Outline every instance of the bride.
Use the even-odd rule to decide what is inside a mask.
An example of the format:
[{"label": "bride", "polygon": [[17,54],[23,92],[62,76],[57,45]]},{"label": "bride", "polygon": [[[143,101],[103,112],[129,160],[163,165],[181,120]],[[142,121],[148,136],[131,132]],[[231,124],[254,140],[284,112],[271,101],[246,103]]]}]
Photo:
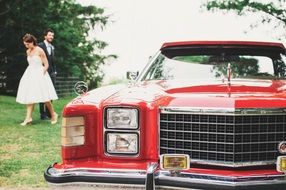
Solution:
[{"label": "bride", "polygon": [[32,115],[34,108],[34,103],[44,102],[46,106],[51,114],[51,124],[57,123],[57,119],[58,115],[56,114],[52,105],[51,100],[55,100],[58,99],[55,89],[53,85],[50,77],[47,71],[49,66],[48,61],[44,52],[41,48],[37,46],[37,41],[35,37],[30,34],[26,34],[23,38],[23,43],[27,49],[26,54],[27,52],[27,59],[29,64],[22,77],[20,81],[17,94],[16,101],[22,104],[26,104],[26,116],[25,120],[21,123],[22,127],[32,123]]}]

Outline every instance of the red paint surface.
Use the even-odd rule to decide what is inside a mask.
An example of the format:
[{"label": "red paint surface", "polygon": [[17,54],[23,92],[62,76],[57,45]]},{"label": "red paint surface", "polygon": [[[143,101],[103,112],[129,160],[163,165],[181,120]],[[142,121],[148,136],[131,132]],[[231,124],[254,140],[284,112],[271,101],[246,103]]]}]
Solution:
[{"label": "red paint surface", "polygon": [[[112,169],[130,169],[145,170],[148,162],[157,162],[159,158],[158,151],[158,112],[160,106],[183,107],[230,108],[286,108],[286,85],[285,81],[273,81],[269,80],[259,81],[251,80],[237,81],[233,80],[230,87],[221,81],[194,83],[178,82],[174,83],[164,81],[148,82],[143,82],[135,86],[125,87],[119,86],[113,89],[107,87],[99,88],[73,101],[64,108],[63,117],[80,116],[84,116],[85,120],[85,145],[76,147],[62,147],[62,155],[63,163],[54,165],[57,168],[88,168],[101,169],[105,168]],[[140,112],[139,118],[140,122],[140,147],[139,154],[135,156],[111,156],[104,153],[104,133],[103,128],[104,108],[108,106],[129,106],[138,108]],[[253,169],[237,170],[228,168],[214,169],[191,168],[188,172],[203,174],[230,176],[238,177],[241,176],[266,175],[274,175],[279,173],[274,169]],[[236,42],[232,41],[224,42],[213,42],[199,41],[197,42],[186,42],[166,43],[161,47],[208,44],[224,44],[272,46],[284,48],[283,44],[275,43],[245,42]],[[99,94],[101,98],[97,98]]]},{"label": "red paint surface", "polygon": [[189,46],[206,45],[242,45],[247,46],[245,45],[254,46],[264,46],[273,47],[277,47],[285,49],[284,45],[282,43],[268,42],[247,41],[246,41],[185,41],[181,42],[168,42],[163,44],[161,48],[171,47],[178,46]]}]

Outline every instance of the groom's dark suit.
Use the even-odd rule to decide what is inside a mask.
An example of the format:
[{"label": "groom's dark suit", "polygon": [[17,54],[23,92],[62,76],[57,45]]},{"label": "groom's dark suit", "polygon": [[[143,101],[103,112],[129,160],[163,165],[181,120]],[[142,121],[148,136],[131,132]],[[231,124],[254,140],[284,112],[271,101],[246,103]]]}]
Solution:
[{"label": "groom's dark suit", "polygon": [[[53,46],[47,47],[47,45],[43,42],[41,42],[37,45],[43,49],[46,55],[48,62],[49,66],[48,68],[48,72],[50,76],[53,83],[54,84],[55,84],[56,74],[56,69],[54,61],[54,50]],[[48,110],[45,106],[44,103],[40,103],[40,109],[41,119],[46,119],[48,116],[50,119],[50,114]],[[51,48],[50,53],[49,55],[48,47],[49,48]]]},{"label": "groom's dark suit", "polygon": [[55,80],[56,74],[56,69],[54,61],[54,48],[51,49],[51,54],[48,53],[47,47],[45,43],[43,42],[41,42],[37,45],[40,47],[44,50],[45,53],[48,60],[49,65],[48,72],[54,84]]}]

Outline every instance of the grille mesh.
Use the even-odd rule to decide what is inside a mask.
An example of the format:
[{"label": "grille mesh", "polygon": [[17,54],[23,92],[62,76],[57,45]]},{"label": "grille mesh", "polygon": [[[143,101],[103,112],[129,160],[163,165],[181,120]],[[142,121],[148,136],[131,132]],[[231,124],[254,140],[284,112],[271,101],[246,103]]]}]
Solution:
[{"label": "grille mesh", "polygon": [[278,143],[286,139],[286,127],[285,123],[286,119],[286,115],[217,115],[213,114],[209,115],[203,114],[184,114],[162,113],[160,115],[160,154],[172,153],[181,154],[186,154],[190,155],[190,158],[197,161],[230,166],[249,165],[255,165],[258,163],[274,163],[279,154],[277,150]]}]

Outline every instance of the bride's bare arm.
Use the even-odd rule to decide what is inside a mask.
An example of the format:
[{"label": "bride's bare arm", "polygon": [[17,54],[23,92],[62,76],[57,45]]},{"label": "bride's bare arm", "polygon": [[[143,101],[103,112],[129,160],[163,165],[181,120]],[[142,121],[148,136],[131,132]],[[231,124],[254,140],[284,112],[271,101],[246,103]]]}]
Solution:
[{"label": "bride's bare arm", "polygon": [[39,54],[44,66],[44,74],[47,72],[49,65],[47,58],[44,51],[40,48],[39,47],[39,52],[40,50]]}]

